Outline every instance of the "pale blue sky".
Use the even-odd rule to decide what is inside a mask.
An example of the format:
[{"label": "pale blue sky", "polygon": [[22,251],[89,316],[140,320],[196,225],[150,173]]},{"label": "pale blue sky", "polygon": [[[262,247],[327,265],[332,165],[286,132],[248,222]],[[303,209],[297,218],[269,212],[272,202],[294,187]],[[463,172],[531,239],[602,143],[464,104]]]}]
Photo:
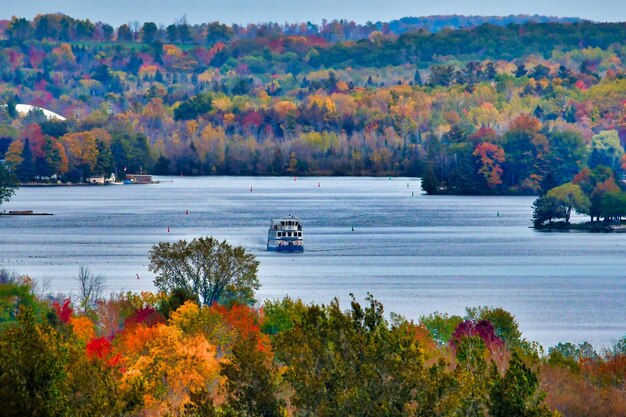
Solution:
[{"label": "pale blue sky", "polygon": [[599,21],[626,21],[626,0],[527,0],[521,1],[499,0],[301,0],[99,0],[0,0],[0,19],[7,19],[14,15],[30,18],[39,13],[62,12],[78,18],[89,18],[93,21],[101,21],[116,25],[131,21],[151,21],[168,24],[185,14],[190,24],[217,20],[228,23],[243,23],[273,21],[282,23],[308,21],[319,22],[323,19],[344,18],[362,23],[368,21],[386,21],[406,16],[421,16],[441,14],[488,15],[535,14],[564,17],[578,17]]}]

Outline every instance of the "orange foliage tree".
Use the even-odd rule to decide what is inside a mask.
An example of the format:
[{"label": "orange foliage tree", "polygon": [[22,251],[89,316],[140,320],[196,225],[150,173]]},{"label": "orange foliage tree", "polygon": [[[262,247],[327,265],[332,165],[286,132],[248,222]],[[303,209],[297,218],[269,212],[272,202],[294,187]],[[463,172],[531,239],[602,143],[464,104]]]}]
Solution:
[{"label": "orange foliage tree", "polygon": [[502,183],[502,178],[501,178],[503,171],[501,165],[505,160],[505,153],[503,148],[492,143],[486,142],[482,142],[477,144],[473,153],[474,156],[479,158],[478,162],[480,165],[479,172],[485,179],[490,189],[493,189]]}]

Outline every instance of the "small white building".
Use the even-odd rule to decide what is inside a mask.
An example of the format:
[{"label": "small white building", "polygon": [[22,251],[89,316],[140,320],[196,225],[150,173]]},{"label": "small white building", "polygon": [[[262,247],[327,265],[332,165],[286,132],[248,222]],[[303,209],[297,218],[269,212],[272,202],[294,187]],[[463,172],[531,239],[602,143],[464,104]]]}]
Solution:
[{"label": "small white building", "polygon": [[97,176],[89,177],[87,178],[87,182],[90,184],[105,184],[105,180],[104,176],[100,175],[102,176]]}]

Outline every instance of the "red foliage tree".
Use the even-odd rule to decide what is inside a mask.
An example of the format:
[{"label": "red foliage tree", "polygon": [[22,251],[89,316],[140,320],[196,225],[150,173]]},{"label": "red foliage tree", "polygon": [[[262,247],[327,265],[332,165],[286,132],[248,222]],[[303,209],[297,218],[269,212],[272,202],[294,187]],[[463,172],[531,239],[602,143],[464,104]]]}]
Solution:
[{"label": "red foliage tree", "polygon": [[59,319],[64,323],[69,323],[73,313],[73,309],[70,304],[71,304],[71,300],[67,298],[61,306],[57,301],[53,302],[52,306]]},{"label": "red foliage tree", "polygon": [[451,346],[456,349],[461,340],[466,337],[478,336],[482,339],[489,350],[491,351],[504,345],[504,341],[496,335],[494,327],[488,320],[482,320],[477,322],[472,320],[467,320],[460,323],[455,330],[450,340]]},{"label": "red foliage tree", "polygon": [[92,339],[87,343],[86,348],[86,353],[89,359],[95,360],[96,359],[103,361],[107,365],[113,367],[118,365],[122,356],[118,353],[113,355],[113,349],[111,341],[105,337],[97,337]]},{"label": "red foliage tree", "polygon": [[229,308],[223,306],[216,303],[210,307],[212,311],[220,315],[228,325],[236,332],[238,337],[244,340],[255,340],[258,351],[270,351],[270,346],[269,337],[261,332],[260,327],[260,317],[257,311],[248,306],[236,304]]},{"label": "red foliage tree", "polygon": [[502,176],[503,170],[501,165],[505,160],[505,153],[503,148],[497,145],[487,142],[477,144],[472,156],[479,157],[478,163],[480,164],[479,173],[482,174],[486,181],[489,188],[493,189],[502,183]]},{"label": "red foliage tree", "polygon": [[165,317],[155,309],[152,307],[148,306],[135,311],[131,315],[125,319],[125,327],[134,325],[143,324],[149,327],[161,323],[165,323]]}]

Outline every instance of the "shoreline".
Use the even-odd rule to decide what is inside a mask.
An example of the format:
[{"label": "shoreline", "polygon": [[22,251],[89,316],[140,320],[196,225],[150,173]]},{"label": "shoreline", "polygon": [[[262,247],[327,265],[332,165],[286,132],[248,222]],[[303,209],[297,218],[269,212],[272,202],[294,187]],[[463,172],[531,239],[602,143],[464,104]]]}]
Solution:
[{"label": "shoreline", "polygon": [[51,187],[58,186],[56,187],[71,186],[91,186],[96,184],[82,183],[24,183],[22,184],[18,184],[19,189],[20,188],[25,187]]},{"label": "shoreline", "polygon": [[618,224],[610,224],[602,222],[591,222],[567,224],[563,222],[558,222],[551,225],[543,225],[538,227],[534,226],[530,227],[541,232],[568,232],[573,231],[578,232],[601,233],[626,233],[626,222],[621,222]]}]

